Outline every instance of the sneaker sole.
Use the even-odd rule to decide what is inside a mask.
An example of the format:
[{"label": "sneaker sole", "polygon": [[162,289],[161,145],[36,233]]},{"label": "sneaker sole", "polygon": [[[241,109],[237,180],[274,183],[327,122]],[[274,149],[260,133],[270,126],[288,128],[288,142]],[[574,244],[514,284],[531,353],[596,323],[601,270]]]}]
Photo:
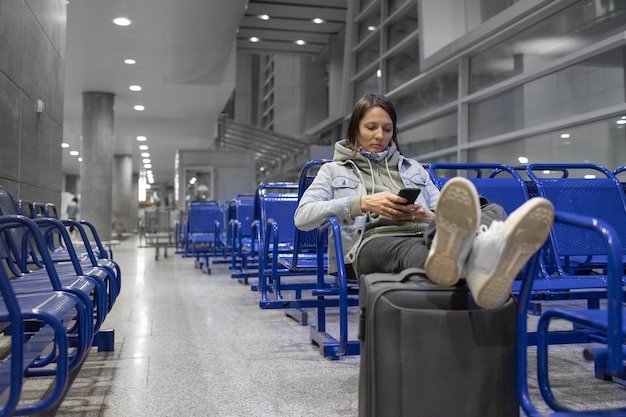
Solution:
[{"label": "sneaker sole", "polygon": [[[484,308],[494,308],[503,304],[510,296],[513,282],[519,272],[524,266],[528,260],[545,242],[553,224],[554,216],[554,207],[548,200],[538,198],[530,200],[523,206],[523,210],[510,228],[511,233],[505,236],[504,244],[497,267],[489,276],[477,277],[476,280],[483,283],[477,294],[473,294],[476,304]],[[468,281],[474,280],[472,277],[468,277]]]},{"label": "sneaker sole", "polygon": [[[442,190],[436,209],[437,229],[425,265],[425,270],[429,279],[439,285],[446,286],[451,286],[457,283],[462,273],[461,269],[464,261],[459,262],[461,245],[464,240],[475,236],[478,227],[480,212],[480,205],[477,193],[472,183],[464,178],[452,178],[446,182]],[[473,216],[467,214],[474,212]],[[467,250],[471,249],[471,244]]]}]

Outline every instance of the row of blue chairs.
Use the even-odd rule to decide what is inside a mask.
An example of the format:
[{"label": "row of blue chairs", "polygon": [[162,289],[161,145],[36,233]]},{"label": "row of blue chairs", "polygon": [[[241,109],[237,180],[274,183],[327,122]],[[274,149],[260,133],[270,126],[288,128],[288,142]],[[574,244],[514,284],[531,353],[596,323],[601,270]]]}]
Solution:
[{"label": "row of blue chairs", "polygon": [[[588,416],[625,415],[626,409],[593,410],[585,412],[569,410],[557,399],[549,377],[549,345],[572,343],[601,347],[587,347],[584,352],[585,358],[594,361],[596,378],[623,383],[626,376],[624,361],[624,348],[625,334],[623,306],[624,266],[626,227],[626,210],[625,187],[616,176],[623,168],[613,171],[596,164],[530,164],[526,166],[511,166],[496,164],[468,164],[436,163],[429,166],[431,177],[440,188],[453,175],[467,175],[483,196],[504,206],[509,213],[529,198],[539,196],[549,199],[555,205],[556,217],[547,242],[529,263],[525,272],[514,284],[513,290],[518,300],[518,396],[523,409],[530,416],[542,415],[531,399],[528,382],[527,349],[533,345],[537,346],[537,378],[541,397],[555,416],[583,415]],[[542,311],[540,302],[545,300],[587,300],[587,308],[552,308]],[[572,323],[571,330],[551,331],[550,325],[556,318]],[[539,315],[537,330],[529,333],[527,325],[527,312]],[[605,308],[601,308],[600,300],[606,300]]]},{"label": "row of blue chairs", "polygon": [[[586,350],[586,355],[595,361],[595,374],[598,378],[620,381],[626,376],[623,363],[624,321],[622,312],[624,275],[623,258],[626,250],[620,237],[626,236],[624,185],[615,177],[618,172],[594,164],[536,164],[515,167],[501,164],[465,164],[435,163],[428,166],[431,177],[437,186],[442,187],[447,179],[457,175],[466,176],[475,184],[480,194],[512,211],[531,197],[542,196],[552,201],[557,211],[555,224],[545,245],[529,263],[525,271],[514,284],[514,293],[519,303],[518,320],[519,353],[518,386],[521,404],[529,415],[539,415],[529,399],[525,357],[528,346],[537,345],[540,391],[546,402],[557,414],[566,411],[555,399],[547,376],[548,344],[563,343],[600,343],[601,347]],[[322,355],[335,359],[347,354],[359,354],[358,341],[348,340],[348,307],[358,305],[358,283],[347,276],[343,262],[339,229],[336,219],[331,218],[319,230],[303,238],[293,224],[293,214],[299,198],[315,176],[315,170],[328,160],[316,160],[304,165],[299,183],[274,183],[260,184],[251,203],[249,197],[245,204],[252,206],[253,218],[247,216],[244,224],[238,223],[242,230],[249,230],[248,245],[244,256],[237,254],[246,244],[230,250],[232,277],[258,277],[258,283],[250,287],[262,295],[259,304],[262,309],[317,309],[317,323],[311,326],[311,342],[319,347]],[[542,312],[542,302],[549,300],[580,300],[587,300],[587,308],[578,310],[550,309]],[[326,308],[339,308],[339,334],[336,338],[326,332]],[[333,240],[339,265],[337,277],[328,277],[327,272],[329,230]],[[559,318],[575,323],[570,331],[549,331],[549,321]],[[540,316],[538,330],[529,333],[526,322],[528,311]],[[244,270],[246,255],[251,259],[256,254],[256,266]],[[612,410],[603,415],[618,415],[625,410]],[[244,221],[235,215],[231,221]],[[311,290],[307,297],[302,292]],[[602,299],[607,307],[602,308]]]},{"label": "row of blue chairs", "polygon": [[[588,216],[608,221],[612,225],[619,236],[626,236],[626,205],[623,186],[613,172],[602,166],[591,164],[532,164],[521,168],[497,164],[466,164],[436,163],[429,166],[431,177],[440,188],[450,176],[456,173],[468,176],[483,196],[504,206],[506,212],[511,212],[531,197],[540,196],[549,199],[554,205],[556,210]],[[534,311],[540,313],[540,300],[570,299],[586,299],[590,308],[597,308],[601,299],[606,298],[606,275],[603,271],[606,261],[606,249],[601,240],[590,231],[571,226],[554,225],[541,257],[539,273],[533,287]],[[516,281],[513,292],[518,292],[522,282]],[[445,171],[445,176],[437,175]]]},{"label": "row of blue chairs", "polygon": [[[121,289],[121,271],[118,264],[112,259],[112,252],[102,244],[93,225],[89,222],[59,219],[55,205],[34,203],[23,200],[17,202],[5,188],[0,187],[0,297],[0,321],[5,338],[10,344],[10,353],[0,361],[0,395],[4,399],[0,406],[0,416],[40,413],[54,406],[61,398],[68,384],[70,372],[79,368],[91,346],[97,346],[99,351],[114,349],[114,332],[101,327],[107,315],[111,310]],[[49,390],[35,401],[21,399],[24,378],[53,377]],[[77,229],[80,238],[73,240],[68,230],[71,226]]]},{"label": "row of blue chairs", "polygon": [[225,233],[225,209],[221,202],[214,200],[194,200],[189,203],[187,213],[187,217],[184,221],[176,223],[175,239],[176,251],[186,257],[194,257],[195,267],[202,270],[203,272],[210,273],[210,258],[217,259],[218,251],[222,250]]}]

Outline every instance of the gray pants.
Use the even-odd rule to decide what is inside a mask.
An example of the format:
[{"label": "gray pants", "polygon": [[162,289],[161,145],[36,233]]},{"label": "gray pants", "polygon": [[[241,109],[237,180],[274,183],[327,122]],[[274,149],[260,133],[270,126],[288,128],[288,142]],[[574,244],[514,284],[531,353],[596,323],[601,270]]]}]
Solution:
[{"label": "gray pants", "polygon": [[[422,236],[390,236],[384,235],[368,241],[358,249],[356,260],[358,275],[374,273],[397,273],[410,267],[423,268],[436,230],[436,222],[432,222]],[[503,208],[495,203],[489,203],[482,199],[480,224],[488,225],[495,220],[503,221],[507,216]]]}]

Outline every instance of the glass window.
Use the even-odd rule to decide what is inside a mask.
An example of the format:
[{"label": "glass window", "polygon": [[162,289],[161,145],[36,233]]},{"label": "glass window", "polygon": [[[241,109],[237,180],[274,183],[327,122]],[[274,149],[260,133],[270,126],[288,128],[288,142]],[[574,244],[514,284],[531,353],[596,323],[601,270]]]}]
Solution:
[{"label": "glass window", "polygon": [[[483,22],[494,16],[509,7],[520,0],[480,0],[481,20]],[[466,0],[466,7],[472,7],[473,0],[471,1]]]},{"label": "glass window", "polygon": [[440,72],[433,78],[423,79],[415,85],[403,91],[401,97],[395,99],[394,104],[396,104],[399,119],[408,116],[414,115],[419,112],[449,103],[458,99],[458,71],[456,65]]},{"label": "glass window", "polygon": [[359,50],[356,54],[356,73],[358,73],[365,68],[375,62],[379,61],[380,57],[379,44],[379,34],[376,34],[372,41],[368,41],[367,45]]},{"label": "glass window", "polygon": [[504,133],[581,114],[624,102],[624,53],[622,48],[618,48],[536,80],[476,103],[471,103],[469,107],[470,123],[469,140],[474,141]]},{"label": "glass window", "polygon": [[616,117],[578,126],[560,129],[556,131],[487,147],[469,150],[468,157],[470,162],[494,162],[515,165],[530,163],[592,163],[602,165],[613,170],[625,163],[624,156],[626,152],[626,130],[626,118]]},{"label": "glass window", "polygon": [[370,93],[382,93],[380,83],[380,79],[375,72],[368,77],[362,79],[355,82],[355,100],[352,101],[356,102],[359,99],[364,95]]},{"label": "glass window", "polygon": [[376,0],[360,0],[360,9],[358,10],[363,10],[371,3]]},{"label": "glass window", "polygon": [[375,13],[369,15],[362,20],[360,20],[357,27],[358,29],[358,33],[357,44],[361,43],[371,35],[374,31],[380,27],[381,23],[381,16],[378,8],[376,8]]},{"label": "glass window", "polygon": [[412,7],[417,12],[418,5],[413,1],[415,0],[387,0],[387,16],[391,15],[402,6],[406,3],[411,2],[409,3],[413,3]]},{"label": "glass window", "polygon": [[626,24],[626,2],[577,2],[495,46],[471,58],[470,63],[470,88],[472,92],[533,69],[583,48],[614,34],[623,32]]},{"label": "glass window", "polygon": [[[457,112],[452,113],[414,127],[399,131],[398,135],[400,146],[404,155],[411,156],[415,156],[457,146]],[[402,106],[397,103],[394,103],[397,111]]]},{"label": "glass window", "polygon": [[392,90],[399,86],[416,77],[419,73],[419,45],[415,44],[410,46],[411,47],[388,59],[386,63],[387,71],[386,77],[387,85],[387,90]]},{"label": "glass window", "polygon": [[[395,21],[387,26],[387,34],[388,32],[386,50],[391,49],[414,32],[418,30],[417,7],[413,7],[408,10],[408,13],[404,14],[400,19]],[[420,58],[418,54],[415,58],[416,59]]]}]

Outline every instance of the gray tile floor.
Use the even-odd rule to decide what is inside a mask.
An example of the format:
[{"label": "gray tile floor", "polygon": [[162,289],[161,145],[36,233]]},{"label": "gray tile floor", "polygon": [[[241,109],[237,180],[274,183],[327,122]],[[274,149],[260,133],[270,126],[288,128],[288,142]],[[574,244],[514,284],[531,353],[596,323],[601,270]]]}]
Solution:
[{"label": "gray tile floor", "polygon": [[[138,248],[136,238],[129,238],[115,248],[114,255],[123,272],[122,292],[103,327],[115,330],[115,352],[99,352],[94,348],[74,378],[62,402],[43,416],[127,416],[217,416],[221,417],[258,416],[305,416],[344,417],[357,416],[359,356],[353,356],[334,361],[323,358],[309,340],[309,328],[298,324],[279,310],[260,310],[259,295],[231,277],[227,265],[213,265],[211,276],[194,268],[194,260],[174,254],[173,247],[168,250],[168,257],[155,260],[155,248]],[[579,348],[557,346],[553,377],[563,379],[557,386],[557,393],[564,396],[576,409],[598,405],[626,407],[626,391],[623,386],[600,381],[592,377],[592,365],[582,362]],[[25,398],[36,398],[47,387],[45,379],[27,382]],[[536,390],[536,385],[531,380],[531,389]],[[355,310],[351,319],[356,322]],[[333,326],[331,313],[329,327]]]}]

